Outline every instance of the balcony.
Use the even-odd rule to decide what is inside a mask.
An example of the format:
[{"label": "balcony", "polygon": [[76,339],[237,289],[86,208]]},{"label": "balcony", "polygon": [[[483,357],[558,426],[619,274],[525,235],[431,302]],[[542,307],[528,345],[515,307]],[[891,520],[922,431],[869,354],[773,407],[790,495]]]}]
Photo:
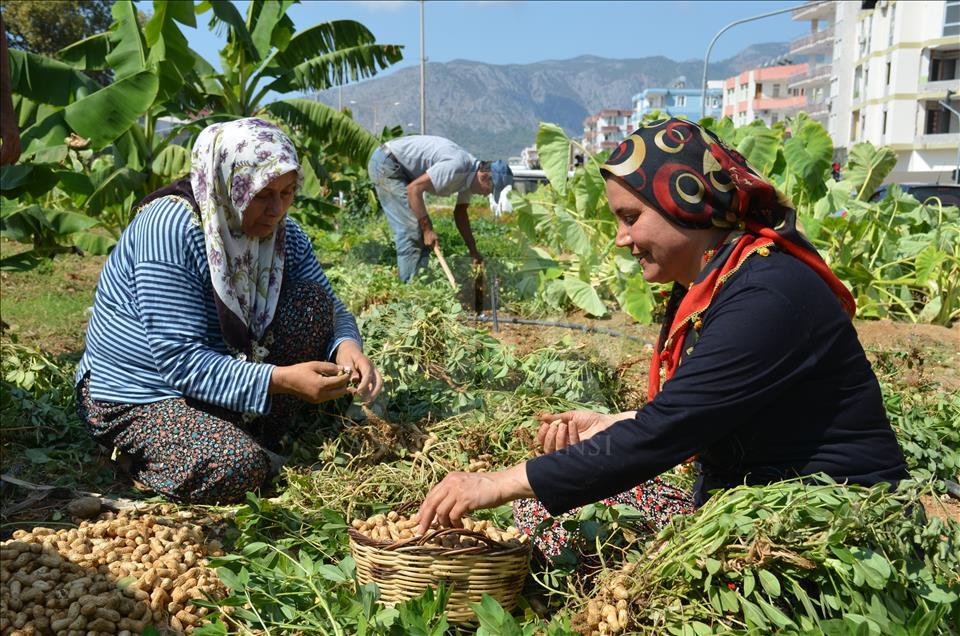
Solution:
[{"label": "balcony", "polygon": [[834,39],[834,26],[829,27],[803,37],[792,40],[790,47],[790,55],[807,55],[822,51],[827,51],[832,50]]},{"label": "balcony", "polygon": [[796,21],[804,21],[816,19],[833,19],[835,12],[834,2],[829,2],[815,3],[811,2],[809,5],[792,12],[792,19]]},{"label": "balcony", "polygon": [[753,111],[764,110],[770,110],[783,111],[795,109],[805,106],[808,99],[804,96],[792,96],[784,98],[762,98],[753,100]]},{"label": "balcony", "polygon": [[920,85],[920,92],[924,94],[923,98],[940,97],[945,97],[946,91],[951,90],[956,92],[960,86],[960,79],[956,78],[937,81],[927,82]]},{"label": "balcony", "polygon": [[827,63],[814,66],[805,71],[796,74],[790,77],[788,82],[789,88],[800,88],[829,83],[833,70],[831,64]]}]

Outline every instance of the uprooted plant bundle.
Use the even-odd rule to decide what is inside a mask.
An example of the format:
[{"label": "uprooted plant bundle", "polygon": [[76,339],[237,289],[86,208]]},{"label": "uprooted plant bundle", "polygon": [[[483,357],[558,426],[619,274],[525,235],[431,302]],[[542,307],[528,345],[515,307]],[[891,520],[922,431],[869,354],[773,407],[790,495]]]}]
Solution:
[{"label": "uprooted plant bundle", "polygon": [[717,495],[693,516],[676,518],[641,555],[621,569],[608,571],[577,617],[577,627],[584,633],[617,633],[624,630],[661,634],[763,633],[820,634],[953,634],[960,626],[960,525],[925,518],[916,487],[905,483],[895,494],[882,487],[807,485],[795,481],[760,487],[741,487]]}]

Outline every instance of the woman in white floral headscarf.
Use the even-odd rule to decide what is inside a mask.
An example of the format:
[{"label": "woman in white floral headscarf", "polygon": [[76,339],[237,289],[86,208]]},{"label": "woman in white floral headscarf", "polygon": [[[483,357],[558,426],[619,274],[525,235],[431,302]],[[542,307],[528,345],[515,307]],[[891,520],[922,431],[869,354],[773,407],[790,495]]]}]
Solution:
[{"label": "woman in white floral headscarf", "polygon": [[98,285],[83,358],[77,371],[78,411],[96,440],[122,454],[130,474],[148,487],[176,500],[201,502],[230,501],[259,486],[282,459],[278,454],[285,429],[303,402],[317,403],[353,394],[365,401],[377,397],[383,380],[364,353],[355,320],[331,288],[304,232],[286,213],[303,179],[293,143],[278,127],[260,119],[250,118],[209,126],[199,136],[193,149],[191,176],[155,192],[139,204],[138,213],[107,260]]}]

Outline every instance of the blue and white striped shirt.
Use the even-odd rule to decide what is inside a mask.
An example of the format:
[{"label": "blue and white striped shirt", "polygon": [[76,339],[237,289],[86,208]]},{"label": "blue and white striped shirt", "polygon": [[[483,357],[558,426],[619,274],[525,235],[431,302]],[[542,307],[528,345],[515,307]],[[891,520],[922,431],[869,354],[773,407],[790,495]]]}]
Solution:
[{"label": "blue and white striped shirt", "polygon": [[[234,411],[264,414],[269,411],[268,387],[274,364],[241,361],[229,355],[220,327],[206,254],[204,236],[187,202],[177,196],[159,198],[143,209],[126,229],[106,262],[98,283],[92,315],[86,334],[86,348],[77,370],[77,383],[90,371],[90,394],[93,399],[107,402],[144,404],[170,398],[189,397]],[[333,340],[326,354],[329,360],[345,339],[363,343],[354,318],[335,294],[317,260],[307,235],[287,216],[285,275],[289,281],[305,279],[318,282],[333,297],[336,323]]]}]

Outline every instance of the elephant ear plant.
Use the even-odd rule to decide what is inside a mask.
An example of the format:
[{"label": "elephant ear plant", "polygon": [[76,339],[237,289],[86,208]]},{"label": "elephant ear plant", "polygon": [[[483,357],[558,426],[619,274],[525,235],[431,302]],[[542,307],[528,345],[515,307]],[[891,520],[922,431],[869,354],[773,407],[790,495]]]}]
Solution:
[{"label": "elephant ear plant", "polygon": [[[319,90],[372,75],[402,59],[399,45],[379,44],[365,26],[350,20],[327,22],[297,32],[288,12],[292,2],[251,1],[244,18],[231,2],[153,2],[153,14],[142,25],[132,0],[119,0],[111,7],[114,21],[108,31],[86,38],[49,57],[11,50],[11,80],[24,151],[20,163],[2,169],[2,234],[11,239],[32,244],[33,249],[3,259],[0,266],[25,268],[66,249],[105,254],[131,219],[132,204],[153,190],[190,172],[189,148],[195,135],[210,123],[250,116],[266,117],[290,128],[295,140],[324,139],[322,148],[299,148],[308,173],[306,199],[321,197],[324,158],[335,156],[362,163],[379,141],[345,114],[305,98],[269,99],[287,94]],[[220,72],[189,47],[180,25],[196,28],[197,14],[210,13],[209,29],[227,31]],[[113,83],[101,87],[86,74],[91,71],[112,73]]]}]

